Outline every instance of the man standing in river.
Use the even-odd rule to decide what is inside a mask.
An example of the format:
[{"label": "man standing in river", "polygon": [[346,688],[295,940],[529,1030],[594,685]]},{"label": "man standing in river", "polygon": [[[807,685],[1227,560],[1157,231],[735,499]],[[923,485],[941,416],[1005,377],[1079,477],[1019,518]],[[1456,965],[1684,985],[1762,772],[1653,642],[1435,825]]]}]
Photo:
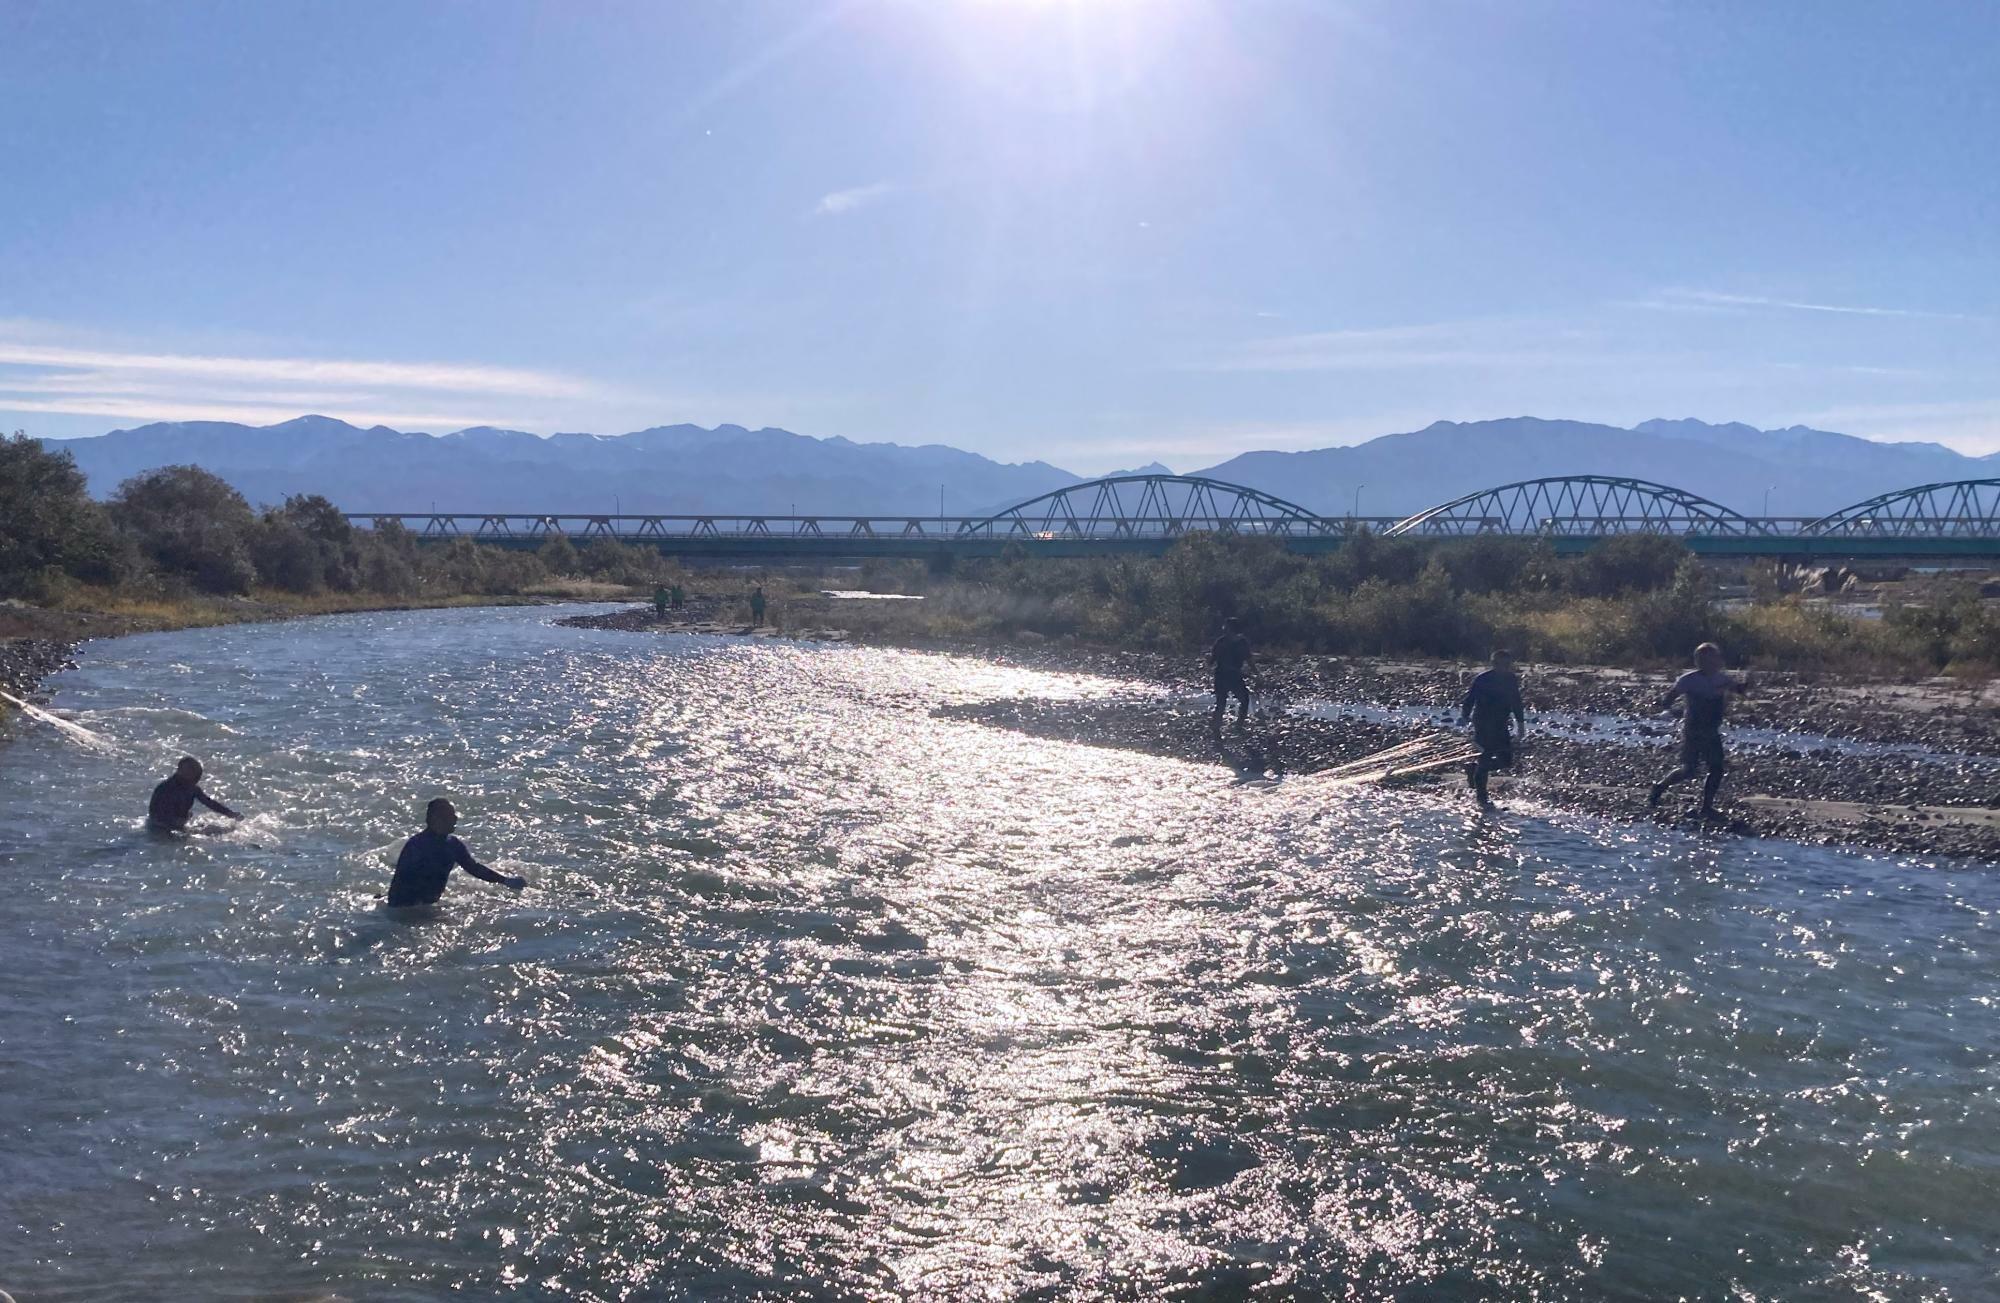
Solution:
[{"label": "man standing in river", "polygon": [[1728,766],[1721,731],[1729,693],[1748,692],[1748,683],[1724,672],[1722,651],[1716,643],[1704,642],[1695,650],[1695,669],[1682,675],[1659,701],[1656,710],[1667,711],[1677,697],[1686,697],[1679,767],[1651,786],[1648,807],[1659,808],[1667,788],[1691,778],[1705,766],[1706,770],[1700,809],[1704,817],[1715,816],[1714,800]]},{"label": "man standing in river", "polygon": [[1242,632],[1240,618],[1230,617],[1224,621],[1223,632],[1210,650],[1213,664],[1215,701],[1212,719],[1212,734],[1219,744],[1227,701],[1232,694],[1238,701],[1237,721],[1239,728],[1245,724],[1251,701],[1246,674],[1251,653],[1248,640]]},{"label": "man standing in river", "polygon": [[[1468,782],[1482,806],[1488,803],[1488,776],[1492,770],[1512,768],[1516,733],[1525,733],[1525,713],[1512,652],[1497,648],[1491,656],[1491,667],[1473,678],[1461,704],[1461,726],[1470,720],[1479,753],[1468,771]],[[1510,731],[1510,719],[1518,722],[1518,730]]]},{"label": "man standing in river", "polygon": [[241,815],[208,795],[199,786],[204,773],[202,764],[194,757],[182,757],[172,775],[158,784],[153,791],[149,803],[147,823],[149,828],[162,832],[179,832],[185,830],[196,802],[231,819],[242,819]]},{"label": "man standing in river", "polygon": [[392,908],[434,904],[442,895],[454,867],[462,868],[472,876],[520,891],[525,885],[524,878],[501,874],[475,861],[464,842],[453,835],[458,815],[450,800],[438,797],[427,804],[424,830],[409,839],[400,852],[385,904]]}]

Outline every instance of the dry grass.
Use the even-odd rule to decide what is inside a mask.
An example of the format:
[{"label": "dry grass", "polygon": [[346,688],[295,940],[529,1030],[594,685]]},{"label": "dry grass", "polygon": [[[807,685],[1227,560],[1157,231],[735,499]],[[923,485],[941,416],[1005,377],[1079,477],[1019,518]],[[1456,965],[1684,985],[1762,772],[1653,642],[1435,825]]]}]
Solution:
[{"label": "dry grass", "polygon": [[651,600],[652,590],[644,587],[584,578],[552,578],[546,581],[529,585],[522,590],[522,596],[570,601],[606,601]]},{"label": "dry grass", "polygon": [[[67,594],[52,614],[59,616],[90,616],[102,632],[153,632],[371,611],[538,604],[566,593],[532,594],[499,597],[471,594],[443,596],[393,596],[365,593],[296,594],[277,590],[258,590],[246,597],[191,596],[180,598],[163,598],[118,591],[80,587]],[[621,588],[613,596],[624,595]]]}]

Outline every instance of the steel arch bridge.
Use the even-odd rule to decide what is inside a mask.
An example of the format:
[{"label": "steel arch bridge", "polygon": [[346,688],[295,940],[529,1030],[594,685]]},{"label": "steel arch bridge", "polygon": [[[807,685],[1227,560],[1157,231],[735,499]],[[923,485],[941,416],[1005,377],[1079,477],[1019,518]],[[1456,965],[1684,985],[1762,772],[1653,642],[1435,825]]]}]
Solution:
[{"label": "steel arch bridge", "polygon": [[1750,520],[1732,509],[1672,486],[1626,477],[1579,475],[1521,481],[1469,494],[1407,517],[1386,529],[1386,537],[1453,537],[1497,534],[1597,538],[1619,534],[1717,535],[1744,536],[1770,533],[1768,523]]},{"label": "steel arch bridge", "polygon": [[1750,518],[1685,490],[1634,478],[1584,475],[1527,480],[1472,493],[1404,518],[1325,517],[1261,490],[1196,476],[1115,476],[1068,486],[986,516],[705,514],[701,515],[471,512],[346,513],[362,529],[400,525],[428,543],[468,539],[504,547],[535,548],[555,538],[626,541],[689,557],[843,560],[941,555],[994,556],[1016,546],[1046,556],[1163,552],[1177,539],[1196,532],[1274,538],[1294,552],[1330,552],[1364,527],[1404,538],[1546,537],[1559,552],[1583,552],[1605,537],[1641,533],[1678,537],[1697,554],[1740,557],[2000,559],[2000,478],[1926,484],[1878,496],[1820,518]]},{"label": "steel arch bridge", "polygon": [[1822,537],[1905,539],[1924,538],[2000,539],[2000,478],[1931,483],[1887,493],[1844,508],[1803,526],[1801,533]]},{"label": "steel arch bridge", "polygon": [[963,539],[1070,540],[1169,539],[1196,532],[1300,538],[1342,533],[1343,525],[1276,496],[1239,485],[1197,476],[1144,475],[1108,477],[1052,491],[980,520],[966,522],[957,533]]}]

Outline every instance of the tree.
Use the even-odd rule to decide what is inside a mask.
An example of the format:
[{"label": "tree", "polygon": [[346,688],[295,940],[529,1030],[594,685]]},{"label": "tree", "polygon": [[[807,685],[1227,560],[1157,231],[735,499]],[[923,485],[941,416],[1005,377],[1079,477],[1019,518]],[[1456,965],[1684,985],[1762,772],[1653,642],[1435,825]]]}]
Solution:
[{"label": "tree", "polygon": [[101,507],[88,497],[85,479],[68,451],[50,451],[42,442],[17,431],[11,438],[0,438],[0,590],[10,595],[41,597],[69,576],[104,583],[116,579],[120,559],[117,544]]},{"label": "tree", "polygon": [[543,565],[551,574],[565,577],[577,575],[581,561],[577,550],[566,535],[558,533],[554,535],[538,549],[538,555]]},{"label": "tree", "polygon": [[331,546],[345,546],[353,540],[354,529],[339,508],[323,496],[315,494],[289,496],[276,513],[293,526],[316,541]]},{"label": "tree", "polygon": [[267,584],[297,592],[312,592],[326,586],[349,591],[359,584],[361,566],[355,532],[340,510],[320,495],[297,495],[288,497],[282,506],[265,512],[251,541],[251,552],[259,577]]},{"label": "tree", "polygon": [[113,520],[162,571],[209,592],[231,594],[246,592],[257,575],[250,556],[250,545],[257,522],[243,496],[217,476],[191,465],[162,467],[134,477],[122,484],[111,505]]},{"label": "tree", "polygon": [[1571,589],[1583,596],[1613,596],[1634,591],[1651,592],[1665,587],[1674,581],[1681,566],[1690,554],[1685,544],[1675,536],[1652,534],[1625,534],[1603,539],[1574,561],[1571,572]]}]

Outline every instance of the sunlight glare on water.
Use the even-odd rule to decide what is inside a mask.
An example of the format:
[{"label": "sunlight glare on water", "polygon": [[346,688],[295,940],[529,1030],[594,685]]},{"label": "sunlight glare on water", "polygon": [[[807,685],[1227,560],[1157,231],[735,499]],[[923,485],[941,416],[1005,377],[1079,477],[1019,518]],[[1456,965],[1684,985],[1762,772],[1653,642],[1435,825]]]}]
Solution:
[{"label": "sunlight glare on water", "polygon": [[[119,748],[110,756],[18,719],[1,747],[0,865],[11,891],[0,921],[0,1284],[31,1300],[191,1296],[645,1297],[1452,1296],[1978,1297],[1994,1278],[2000,1123],[1993,1046],[1995,881],[1989,866],[1923,863],[1750,841],[1705,841],[1526,808],[1480,817],[1453,791],[1231,786],[1223,770],[934,718],[937,706],[1019,694],[1081,700],[1112,684],[916,652],[565,630],[540,610],[375,615],[98,642],[56,684],[55,707]],[[475,854],[532,884],[520,897],[460,875],[430,922],[394,922],[376,907],[396,850],[433,794],[453,796]],[[156,841],[138,830],[147,790],[184,750],[208,762],[211,790],[254,817],[218,836]]]}]

